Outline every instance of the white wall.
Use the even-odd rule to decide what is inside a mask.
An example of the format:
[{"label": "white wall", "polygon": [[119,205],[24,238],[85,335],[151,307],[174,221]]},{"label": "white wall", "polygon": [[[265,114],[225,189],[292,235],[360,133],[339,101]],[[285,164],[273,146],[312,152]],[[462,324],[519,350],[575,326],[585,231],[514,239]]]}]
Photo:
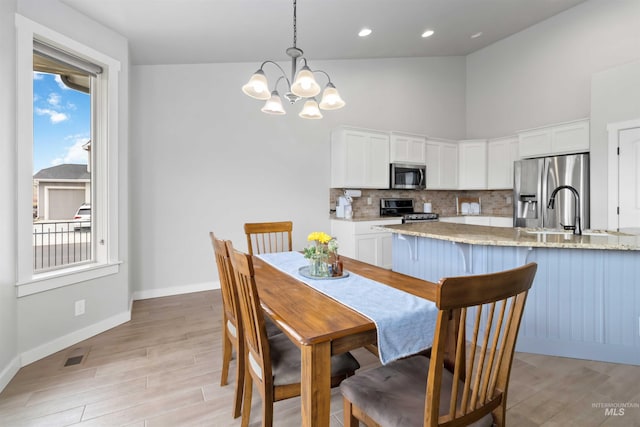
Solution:
[{"label": "white wall", "polygon": [[[129,291],[128,240],[128,141],[128,80],[129,72],[127,40],[121,36],[69,8],[57,0],[40,1],[36,0],[17,0],[17,13],[116,59],[121,62],[118,115],[119,127],[118,143],[119,157],[119,194],[120,258],[123,262],[117,274],[20,298],[17,301],[17,327],[13,325],[18,337],[17,348],[24,364],[63,348],[123,320],[128,315],[130,295]],[[2,215],[2,226],[16,230],[14,214],[16,208],[13,197],[2,198],[12,215]],[[15,172],[15,153],[12,145],[10,155],[0,157],[3,163],[2,172],[12,177]],[[84,316],[74,317],[74,301],[85,298],[87,310]],[[2,32],[6,28],[14,35],[13,16],[9,26],[2,25]],[[12,53],[8,58],[11,68],[15,68],[15,57]],[[15,289],[12,290],[15,305]],[[6,138],[12,142],[16,138]],[[15,276],[12,281],[15,286]]]},{"label": "white wall", "polygon": [[[606,228],[606,190],[607,168],[605,121],[626,120],[633,109],[632,92],[626,95],[618,89],[637,87],[639,76],[631,70],[618,72],[618,76],[624,76],[627,80],[615,82],[616,77],[605,84],[607,70],[640,59],[640,0],[590,0],[468,56],[467,61],[467,138],[495,137],[513,134],[519,130],[591,116],[591,227]],[[592,77],[604,72],[603,77],[594,77],[595,101],[592,95]]]},{"label": "white wall", "polygon": [[15,207],[12,202],[15,198],[14,162],[15,148],[12,142],[15,138],[16,131],[15,126],[15,45],[14,14],[16,10],[16,1],[12,0],[0,1],[0,94],[0,163],[0,219],[0,288],[0,392],[19,368],[17,337],[17,302],[15,296],[15,211]]},{"label": "white wall", "polygon": [[261,112],[262,103],[244,95],[240,89],[260,64],[256,63],[161,66],[135,66],[132,70],[131,164],[132,228],[136,235],[132,242],[133,281],[139,296],[159,295],[167,289],[177,290],[213,286],[217,278],[208,232],[213,230],[222,238],[231,239],[239,249],[246,250],[243,222],[294,220],[294,249],[302,249],[308,232],[329,229],[329,130],[341,124],[386,130],[401,130],[452,137],[464,136],[464,57],[311,62],[311,66],[328,71],[348,105],[343,110],[325,112],[324,120],[311,121],[298,118],[300,105],[286,106],[287,116],[270,116]]},{"label": "white wall", "polygon": [[[591,165],[592,176],[591,183],[592,194],[598,194],[598,199],[591,204],[592,228],[608,228],[609,221],[607,208],[608,192],[608,159],[608,141],[607,124],[640,118],[640,60],[596,73],[592,76],[591,95],[591,157],[599,160]],[[637,48],[640,50],[640,39]]]},{"label": "white wall", "polygon": [[512,134],[519,130],[586,117],[590,116],[590,91],[592,74],[640,58],[640,0],[590,0],[514,35],[467,56],[467,137],[498,137]]}]

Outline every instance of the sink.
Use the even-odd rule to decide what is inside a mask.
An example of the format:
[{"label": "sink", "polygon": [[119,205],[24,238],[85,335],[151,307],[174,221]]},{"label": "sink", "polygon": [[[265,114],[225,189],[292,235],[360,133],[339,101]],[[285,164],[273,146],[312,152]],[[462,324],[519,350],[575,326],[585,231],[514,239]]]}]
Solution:
[{"label": "sink", "polygon": [[[573,235],[573,231],[569,230],[542,229],[536,229],[532,230],[525,230],[528,234],[545,235]],[[608,232],[599,230],[586,230],[582,232],[582,235],[589,236],[607,236],[611,235]]]}]

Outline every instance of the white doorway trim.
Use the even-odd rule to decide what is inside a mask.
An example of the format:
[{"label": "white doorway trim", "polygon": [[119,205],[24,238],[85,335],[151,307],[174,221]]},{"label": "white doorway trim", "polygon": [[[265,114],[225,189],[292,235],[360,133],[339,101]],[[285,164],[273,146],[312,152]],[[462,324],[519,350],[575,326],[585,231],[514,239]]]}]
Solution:
[{"label": "white doorway trim", "polygon": [[610,230],[618,230],[619,221],[618,220],[618,213],[617,209],[619,205],[619,160],[617,151],[619,144],[619,133],[625,130],[640,127],[640,119],[611,123],[607,125],[608,137],[608,191],[607,228]]}]

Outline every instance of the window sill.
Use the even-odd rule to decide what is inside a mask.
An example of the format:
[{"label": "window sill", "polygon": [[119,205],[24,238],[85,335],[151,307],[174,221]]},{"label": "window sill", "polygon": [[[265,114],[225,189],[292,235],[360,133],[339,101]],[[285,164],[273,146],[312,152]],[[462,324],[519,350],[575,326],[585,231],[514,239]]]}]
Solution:
[{"label": "window sill", "polygon": [[118,273],[121,261],[98,265],[94,264],[84,265],[73,268],[68,268],[34,275],[31,280],[15,284],[18,298],[78,283]]}]

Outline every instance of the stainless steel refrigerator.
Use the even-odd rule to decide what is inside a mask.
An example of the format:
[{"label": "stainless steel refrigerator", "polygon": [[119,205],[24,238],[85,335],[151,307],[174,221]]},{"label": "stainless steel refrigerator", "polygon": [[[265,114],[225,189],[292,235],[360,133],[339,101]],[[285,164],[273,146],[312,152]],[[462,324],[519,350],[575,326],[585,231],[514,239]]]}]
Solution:
[{"label": "stainless steel refrigerator", "polygon": [[[514,165],[514,227],[540,227],[556,229],[571,229],[579,219],[582,230],[590,227],[589,210],[589,154],[575,154],[516,161]],[[552,195],[554,200],[553,208],[548,207]],[[576,206],[578,206],[578,215],[576,215]]]}]

